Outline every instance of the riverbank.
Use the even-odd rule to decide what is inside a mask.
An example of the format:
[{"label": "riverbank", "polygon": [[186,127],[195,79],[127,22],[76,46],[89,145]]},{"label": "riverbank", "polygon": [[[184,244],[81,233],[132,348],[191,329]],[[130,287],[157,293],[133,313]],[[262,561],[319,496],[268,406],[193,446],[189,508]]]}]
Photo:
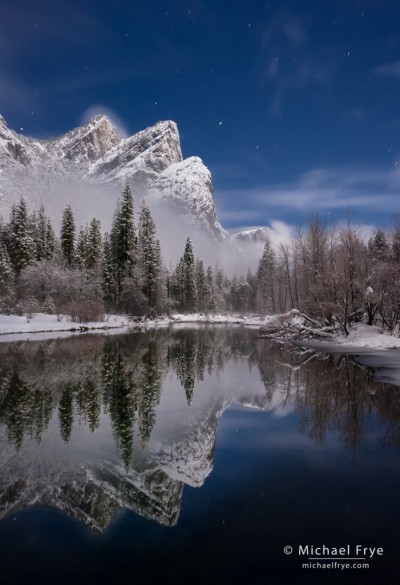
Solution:
[{"label": "riverbank", "polygon": [[52,315],[41,313],[33,313],[31,317],[0,314],[0,342],[7,342],[17,340],[39,339],[63,337],[89,332],[108,333],[117,333],[131,330],[146,329],[162,326],[168,326],[172,324],[188,323],[233,324],[244,325],[259,328],[275,317],[269,316],[263,318],[256,316],[226,315],[207,315],[199,313],[191,314],[176,314],[168,316],[161,316],[154,319],[136,319],[126,315],[105,315],[104,321],[96,322],[76,323],[69,320],[67,316]]},{"label": "riverbank", "polygon": [[251,315],[208,315],[200,313],[188,314],[174,314],[167,316],[161,316],[153,319],[135,318],[125,315],[105,315],[105,320],[98,322],[76,323],[69,320],[67,316],[50,315],[42,313],[34,313],[32,317],[9,315],[0,315],[0,342],[35,339],[46,339],[70,336],[89,332],[94,333],[105,333],[109,334],[125,332],[132,330],[146,330],[156,327],[163,327],[175,324],[194,324],[199,323],[240,325],[260,329],[260,336],[283,341],[289,341],[294,339],[298,342],[302,339],[319,341],[319,347],[323,347],[324,341],[331,347],[333,345],[350,347],[354,349],[400,349],[400,338],[393,335],[377,326],[369,326],[363,323],[352,324],[348,337],[329,327],[321,327],[311,319],[298,311],[294,310],[282,315],[270,315],[262,317]]},{"label": "riverbank", "polygon": [[295,309],[283,314],[270,316],[267,321],[260,329],[260,337],[288,342],[293,341],[298,345],[303,341],[305,346],[309,347],[318,345],[318,350],[322,352],[325,345],[331,352],[334,347],[351,350],[359,350],[371,349],[375,350],[400,349],[400,338],[378,326],[370,326],[361,322],[352,324],[349,328],[349,334],[345,335],[338,330],[331,326],[323,326],[318,322]]}]

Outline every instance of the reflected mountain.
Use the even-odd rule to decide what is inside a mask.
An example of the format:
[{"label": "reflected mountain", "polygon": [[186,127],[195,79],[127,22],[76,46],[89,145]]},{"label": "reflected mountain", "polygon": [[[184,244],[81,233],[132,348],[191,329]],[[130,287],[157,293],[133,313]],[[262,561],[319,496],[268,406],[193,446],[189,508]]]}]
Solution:
[{"label": "reflected mountain", "polygon": [[242,328],[200,326],[196,328],[183,325],[172,329],[117,336],[82,336],[77,339],[6,344],[0,345],[0,518],[30,506],[46,506],[58,509],[96,531],[103,531],[121,508],[127,508],[160,524],[171,526],[178,522],[184,485],[200,487],[212,471],[218,424],[221,415],[232,404],[273,412],[280,416],[295,412],[301,431],[313,442],[324,442],[329,435],[341,442],[354,458],[367,435],[395,445],[400,444],[400,389],[373,380],[374,371],[356,363],[347,355],[321,355],[287,348],[257,339],[254,331]]}]

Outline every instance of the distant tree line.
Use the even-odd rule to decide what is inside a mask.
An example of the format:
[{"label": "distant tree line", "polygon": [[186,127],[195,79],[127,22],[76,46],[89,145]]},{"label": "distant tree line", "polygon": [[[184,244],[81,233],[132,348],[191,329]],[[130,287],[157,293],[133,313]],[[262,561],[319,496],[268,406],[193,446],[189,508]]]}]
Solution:
[{"label": "distant tree line", "polygon": [[115,208],[110,232],[103,234],[99,220],[95,218],[78,230],[72,208],[68,204],[63,212],[60,233],[58,238],[44,208],[29,214],[25,198],[13,205],[8,224],[0,218],[0,313],[30,314],[39,311],[69,316],[76,321],[101,320],[105,313],[122,312],[137,316],[155,316],[173,311],[213,313],[234,312],[264,314],[282,312],[295,308],[329,324],[338,324],[347,334],[350,323],[365,318],[370,325],[379,321],[392,332],[400,320],[400,218],[396,218],[391,234],[378,229],[366,245],[349,218],[342,226],[325,226],[317,215],[312,216],[306,229],[300,229],[291,244],[280,244],[276,250],[268,237],[256,271],[248,270],[247,275],[228,278],[221,266],[204,266],[203,260],[195,258],[191,238],[187,239],[183,254],[175,268],[164,266],[155,224],[146,201],[142,202],[136,222],[131,187],[127,183]]}]

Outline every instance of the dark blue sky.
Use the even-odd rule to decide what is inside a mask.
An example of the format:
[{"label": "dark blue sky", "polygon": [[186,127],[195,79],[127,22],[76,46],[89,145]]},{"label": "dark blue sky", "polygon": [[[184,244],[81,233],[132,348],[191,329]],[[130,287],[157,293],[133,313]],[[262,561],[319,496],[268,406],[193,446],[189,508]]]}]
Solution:
[{"label": "dark blue sky", "polygon": [[262,225],[278,219],[292,224],[304,220],[309,212],[317,209],[326,219],[338,217],[349,205],[361,222],[388,226],[392,212],[400,212],[400,6],[398,0],[268,0],[242,0],[130,1],[89,0],[56,2],[48,0],[0,0],[0,111],[13,129],[39,138],[60,134],[78,125],[98,111],[112,111],[130,134],[163,119],[174,119],[179,125],[184,156],[199,155],[212,171],[219,215],[225,226]]}]

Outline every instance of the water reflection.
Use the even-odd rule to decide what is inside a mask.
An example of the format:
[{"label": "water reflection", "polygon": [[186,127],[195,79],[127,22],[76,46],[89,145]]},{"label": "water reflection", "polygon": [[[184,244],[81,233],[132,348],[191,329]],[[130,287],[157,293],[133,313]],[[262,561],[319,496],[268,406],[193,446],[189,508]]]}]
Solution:
[{"label": "water reflection", "polygon": [[212,327],[182,328],[112,337],[89,336],[48,342],[4,344],[0,347],[0,515],[4,516],[32,505],[43,505],[55,507],[83,522],[93,530],[102,531],[120,508],[127,507],[161,524],[174,525],[178,519],[184,485],[201,486],[212,469],[218,421],[223,411],[232,403],[259,409],[272,410],[278,414],[297,413],[300,431],[316,443],[323,443],[330,436],[347,448],[355,461],[358,450],[367,437],[397,446],[400,442],[400,391],[392,386],[374,381],[372,372],[344,355],[321,356],[295,351],[255,338],[255,332],[239,328]]}]

